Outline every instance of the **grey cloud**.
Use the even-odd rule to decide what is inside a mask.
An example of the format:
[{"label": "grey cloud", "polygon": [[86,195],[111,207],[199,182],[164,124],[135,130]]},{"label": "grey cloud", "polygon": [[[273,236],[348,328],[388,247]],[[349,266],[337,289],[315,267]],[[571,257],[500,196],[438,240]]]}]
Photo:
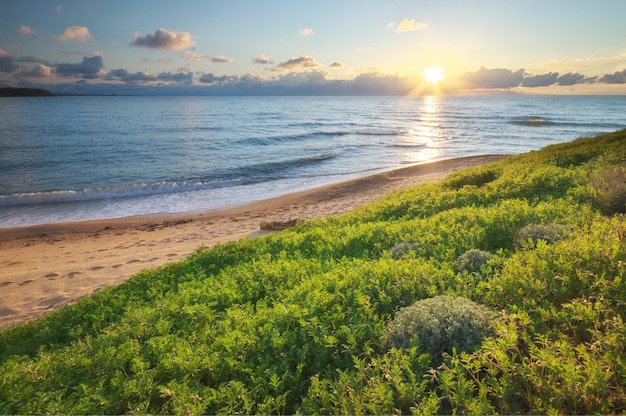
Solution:
[{"label": "grey cloud", "polygon": [[257,57],[253,59],[253,62],[259,64],[271,64],[274,62],[271,62],[267,56],[263,54],[262,54]]},{"label": "grey cloud", "polygon": [[98,55],[93,57],[84,57],[82,63],[64,63],[56,65],[56,71],[60,76],[77,77],[81,77],[85,79],[93,79],[101,77],[101,70],[104,68],[102,58]]},{"label": "grey cloud", "polygon": [[149,34],[143,37],[139,36],[139,34],[135,34],[135,39],[128,45],[133,46],[141,46],[156,49],[160,49],[173,51],[178,50],[183,50],[191,48],[196,44],[191,38],[190,32],[180,32],[170,31],[163,29],[157,29],[154,34]]},{"label": "grey cloud", "polygon": [[178,72],[174,73],[166,72],[162,72],[157,77],[159,81],[171,82],[189,84],[193,84],[193,72]]},{"label": "grey cloud", "polygon": [[612,74],[606,74],[599,79],[599,83],[600,82],[611,84],[622,84],[626,83],[626,69],[624,69],[624,70],[616,72]]},{"label": "grey cloud", "polygon": [[273,72],[284,72],[303,69],[309,69],[318,68],[322,65],[313,58],[314,57],[308,56],[301,56],[303,57],[292,58],[285,62],[279,64],[272,69]]},{"label": "grey cloud", "polygon": [[223,84],[232,81],[236,81],[238,78],[234,76],[216,76],[212,73],[206,73],[208,74],[203,74],[199,79],[198,81],[202,83],[213,84]]},{"label": "grey cloud", "polygon": [[229,63],[235,61],[233,60],[235,59],[222,56],[216,56],[218,57],[213,57],[211,58],[211,62],[216,63]]},{"label": "grey cloud", "polygon": [[589,82],[589,81],[584,75],[577,73],[569,73],[562,75],[557,79],[557,83],[562,86],[569,86]]},{"label": "grey cloud", "polygon": [[158,79],[154,76],[141,72],[131,73],[125,69],[116,69],[111,71],[110,71],[106,78],[108,80],[115,80],[130,83],[135,83],[156,81]]},{"label": "grey cloud", "polygon": [[18,65],[15,64],[15,58],[7,54],[0,54],[0,72],[3,72],[8,73],[16,71],[18,69]]},{"label": "grey cloud", "polygon": [[465,73],[459,77],[469,88],[482,89],[504,89],[518,87],[521,83],[524,76],[524,71],[523,69],[513,72],[512,70],[499,68],[495,69],[488,69],[482,66],[478,71]]},{"label": "grey cloud", "polygon": [[169,72],[163,72],[156,75],[147,74],[143,72],[139,72],[131,73],[125,69],[117,69],[110,71],[105,80],[114,81],[119,81],[127,83],[144,83],[160,81],[170,83],[174,83],[191,84],[193,81],[193,72],[177,72],[173,73]]},{"label": "grey cloud", "polygon": [[529,88],[548,86],[555,84],[560,73],[554,72],[544,74],[532,76],[528,76],[524,78],[521,85],[524,87],[531,87]]}]

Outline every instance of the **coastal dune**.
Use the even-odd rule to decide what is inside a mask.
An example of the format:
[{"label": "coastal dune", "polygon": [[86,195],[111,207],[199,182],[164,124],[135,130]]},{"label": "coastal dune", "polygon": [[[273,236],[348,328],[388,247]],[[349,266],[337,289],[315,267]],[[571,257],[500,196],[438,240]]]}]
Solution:
[{"label": "coastal dune", "polygon": [[154,215],[106,220],[51,224],[19,228],[0,228],[0,329],[16,323],[27,321],[76,301],[105,287],[121,283],[143,269],[155,267],[187,257],[202,245],[209,246],[268,233],[259,228],[262,223],[286,223],[293,220],[317,219],[345,213],[366,203],[374,201],[393,191],[440,179],[457,170],[503,159],[503,155],[483,155],[458,158],[412,166],[241,206],[212,211]]}]

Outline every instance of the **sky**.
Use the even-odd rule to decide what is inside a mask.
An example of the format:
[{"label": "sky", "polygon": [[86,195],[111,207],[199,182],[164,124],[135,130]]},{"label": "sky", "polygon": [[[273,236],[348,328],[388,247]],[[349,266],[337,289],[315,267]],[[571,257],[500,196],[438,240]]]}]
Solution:
[{"label": "sky", "polygon": [[626,94],[626,0],[241,0],[0,0],[0,86],[41,87],[57,93],[116,94],[281,95],[390,94],[399,95],[516,93],[539,94]]}]

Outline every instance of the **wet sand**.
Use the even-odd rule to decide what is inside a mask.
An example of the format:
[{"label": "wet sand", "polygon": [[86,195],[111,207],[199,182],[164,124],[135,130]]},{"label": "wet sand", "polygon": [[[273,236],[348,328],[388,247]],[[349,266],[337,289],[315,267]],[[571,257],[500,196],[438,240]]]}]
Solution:
[{"label": "wet sand", "polygon": [[158,266],[187,257],[203,244],[209,246],[263,234],[259,227],[262,222],[282,222],[295,219],[313,219],[342,214],[380,198],[395,190],[404,189],[422,183],[441,179],[453,171],[502,159],[502,155],[485,155],[452,159],[404,168],[232,208],[212,211],[154,215],[106,220],[52,224],[18,228],[0,228],[0,329],[15,323],[27,321],[91,294],[104,287],[119,284],[141,270]]}]

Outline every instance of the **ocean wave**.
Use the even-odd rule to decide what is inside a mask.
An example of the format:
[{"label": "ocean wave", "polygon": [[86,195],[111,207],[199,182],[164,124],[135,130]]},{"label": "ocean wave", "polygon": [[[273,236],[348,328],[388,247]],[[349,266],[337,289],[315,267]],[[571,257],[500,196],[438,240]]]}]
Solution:
[{"label": "ocean wave", "polygon": [[236,169],[230,173],[236,175],[239,173],[241,177],[245,177],[243,183],[248,184],[262,182],[269,180],[282,178],[290,176],[290,171],[295,168],[303,167],[309,165],[321,163],[335,158],[338,154],[329,152],[321,154],[285,160],[280,160],[267,162],[244,166]]},{"label": "ocean wave", "polygon": [[428,147],[428,145],[424,143],[418,143],[404,142],[402,143],[396,143],[392,145],[391,146],[391,147],[402,148],[413,148]]},{"label": "ocean wave", "polygon": [[390,129],[392,130],[378,129],[369,129],[367,130],[359,130],[358,129],[357,134],[361,135],[370,136],[393,136],[402,135],[406,133],[406,132],[402,130],[398,130]]},{"label": "ocean wave", "polygon": [[548,119],[538,116],[529,116],[531,117],[519,118],[508,121],[512,124],[522,126],[536,127],[549,126],[578,127],[576,128],[599,128],[613,130],[621,129],[625,127],[625,124],[609,123],[587,122],[557,121]]},{"label": "ocean wave", "polygon": [[251,137],[236,141],[235,143],[242,145],[269,145],[286,143],[291,142],[295,142],[324,137],[342,136],[350,134],[348,131],[336,131],[332,130],[330,131],[321,131],[309,132],[300,134],[282,135],[263,137]]},{"label": "ocean wave", "polygon": [[530,116],[530,117],[511,120],[510,123],[521,126],[538,127],[545,126],[554,123],[546,119],[538,116]]},{"label": "ocean wave", "polygon": [[123,198],[137,198],[168,194],[190,192],[252,184],[289,177],[292,169],[327,161],[336,157],[336,153],[324,153],[312,156],[254,164],[220,172],[215,175],[216,179],[204,181],[164,181],[153,183],[143,183],[104,188],[93,188],[78,190],[66,190],[0,195],[0,207],[5,207],[42,204],[52,204],[116,199]]},{"label": "ocean wave", "polygon": [[123,198],[128,198],[196,191],[206,189],[211,189],[234,186],[241,184],[241,180],[220,180],[205,182],[166,181],[155,183],[147,183],[135,184],[106,188],[93,188],[78,190],[66,190],[43,192],[23,193],[7,195],[0,195],[0,207],[40,204],[90,201]]}]

